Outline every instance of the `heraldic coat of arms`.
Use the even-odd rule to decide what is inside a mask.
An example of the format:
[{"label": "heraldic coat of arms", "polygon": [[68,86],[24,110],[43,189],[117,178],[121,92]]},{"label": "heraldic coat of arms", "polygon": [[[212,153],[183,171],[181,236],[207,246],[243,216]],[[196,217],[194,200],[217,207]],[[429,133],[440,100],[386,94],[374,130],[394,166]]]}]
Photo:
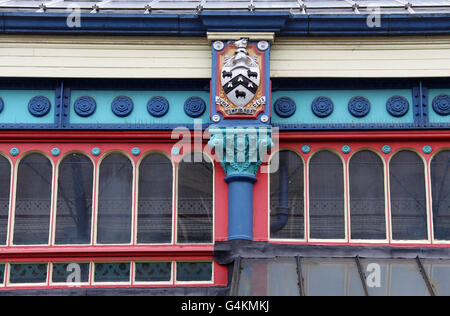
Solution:
[{"label": "heraldic coat of arms", "polygon": [[247,38],[227,44],[222,53],[218,54],[218,59],[216,98],[217,112],[220,112],[226,118],[255,118],[264,108],[266,101],[264,88],[263,57],[263,53],[258,50],[255,44],[249,45]]}]

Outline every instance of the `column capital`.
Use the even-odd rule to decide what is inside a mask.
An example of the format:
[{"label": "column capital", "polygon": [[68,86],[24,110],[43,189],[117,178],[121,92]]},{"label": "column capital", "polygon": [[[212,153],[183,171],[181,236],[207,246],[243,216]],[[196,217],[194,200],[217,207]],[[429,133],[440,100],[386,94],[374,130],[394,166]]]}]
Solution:
[{"label": "column capital", "polygon": [[211,137],[207,144],[213,149],[227,176],[228,177],[237,175],[255,177],[261,164],[262,164],[264,157],[267,153],[274,145],[272,139],[272,132],[271,128],[265,127],[249,127],[245,128],[221,127],[212,127],[208,130]]}]

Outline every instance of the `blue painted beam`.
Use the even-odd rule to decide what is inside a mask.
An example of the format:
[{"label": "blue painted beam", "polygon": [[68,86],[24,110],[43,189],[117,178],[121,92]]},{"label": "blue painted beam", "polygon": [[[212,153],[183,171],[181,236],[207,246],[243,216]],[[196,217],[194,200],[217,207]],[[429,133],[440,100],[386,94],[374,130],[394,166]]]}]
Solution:
[{"label": "blue painted beam", "polygon": [[269,11],[242,12],[222,11],[204,11],[198,14],[81,14],[81,28],[71,28],[66,24],[68,13],[34,13],[6,12],[0,13],[0,34],[56,34],[99,35],[162,35],[185,36],[205,36],[208,31],[247,31],[274,32],[279,36],[377,36],[400,35],[441,35],[450,34],[450,14],[404,14],[382,15],[380,21],[380,27],[369,27],[367,23],[367,15],[293,15],[287,12]]}]

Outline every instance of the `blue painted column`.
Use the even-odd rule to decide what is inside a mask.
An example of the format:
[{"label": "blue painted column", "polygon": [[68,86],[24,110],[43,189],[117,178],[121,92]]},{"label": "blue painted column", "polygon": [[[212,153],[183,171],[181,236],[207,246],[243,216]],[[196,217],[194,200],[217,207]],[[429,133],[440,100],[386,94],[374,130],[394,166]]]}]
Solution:
[{"label": "blue painted column", "polygon": [[271,128],[215,128],[209,130],[211,138],[208,144],[215,152],[227,176],[225,180],[228,184],[228,240],[244,239],[245,240],[253,240],[253,187],[257,180],[256,175],[261,164],[263,157],[273,145],[271,138]]},{"label": "blue painted column", "polygon": [[225,178],[225,180],[228,184],[228,206],[229,228],[229,235],[228,240],[240,239],[253,240],[253,186],[257,179],[255,176],[247,175],[230,175]]}]

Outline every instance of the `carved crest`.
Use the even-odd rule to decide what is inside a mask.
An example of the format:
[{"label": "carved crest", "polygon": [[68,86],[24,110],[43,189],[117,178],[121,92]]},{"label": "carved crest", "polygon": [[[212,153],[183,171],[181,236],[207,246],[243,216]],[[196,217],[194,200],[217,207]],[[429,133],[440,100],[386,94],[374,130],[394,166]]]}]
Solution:
[{"label": "carved crest", "polygon": [[217,86],[215,99],[218,113],[219,111],[226,118],[256,118],[259,113],[264,110],[266,99],[264,87],[264,53],[258,50],[255,44],[249,44],[247,39],[243,39],[227,44],[222,52],[218,54],[217,76],[216,81]]}]

